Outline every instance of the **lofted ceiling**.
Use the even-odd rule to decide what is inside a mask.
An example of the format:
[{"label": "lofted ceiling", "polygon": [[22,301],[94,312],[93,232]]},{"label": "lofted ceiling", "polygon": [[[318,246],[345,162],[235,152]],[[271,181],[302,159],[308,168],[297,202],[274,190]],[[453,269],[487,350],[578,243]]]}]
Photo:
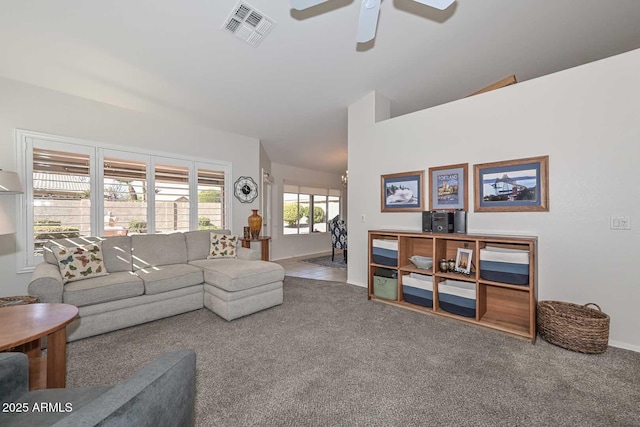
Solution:
[{"label": "lofted ceiling", "polygon": [[252,0],[245,2],[276,22],[259,47],[253,47],[220,29],[238,0],[122,0],[100,1],[74,0],[0,0],[0,76],[127,108],[259,138],[272,162],[342,174],[347,164],[347,107],[374,89],[390,99],[394,117],[458,99],[514,73],[520,82],[634,49],[640,48],[640,1],[636,0],[542,0],[459,0],[443,12],[408,0],[383,0],[375,40],[358,46],[355,39],[360,0],[333,0],[304,11],[290,10],[288,0]]}]

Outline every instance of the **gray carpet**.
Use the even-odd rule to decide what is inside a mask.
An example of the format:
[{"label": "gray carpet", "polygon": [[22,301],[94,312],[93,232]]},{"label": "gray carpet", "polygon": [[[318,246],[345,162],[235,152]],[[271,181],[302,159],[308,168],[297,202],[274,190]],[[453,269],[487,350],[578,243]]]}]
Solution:
[{"label": "gray carpet", "polygon": [[197,352],[196,423],[202,426],[640,426],[640,353],[613,348],[600,355],[586,355],[561,349],[539,339],[536,345],[487,329],[436,316],[425,315],[367,300],[365,289],[341,283],[286,277],[284,305],[228,323],[205,309],[68,344],[68,386],[111,384],[126,378],[160,354],[171,349],[189,348]]},{"label": "gray carpet", "polygon": [[300,260],[304,262],[312,263],[328,267],[347,269],[347,264],[344,259],[344,255],[340,252],[340,253],[335,254],[333,262],[331,259],[331,255],[317,257],[305,259]]}]

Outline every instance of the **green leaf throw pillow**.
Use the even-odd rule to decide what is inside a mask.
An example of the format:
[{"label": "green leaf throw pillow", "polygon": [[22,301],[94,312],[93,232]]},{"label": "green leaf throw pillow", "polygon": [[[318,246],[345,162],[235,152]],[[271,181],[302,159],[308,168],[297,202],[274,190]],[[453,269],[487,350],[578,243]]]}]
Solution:
[{"label": "green leaf throw pillow", "polygon": [[237,258],[237,245],[239,236],[235,235],[230,235],[210,233],[210,249],[208,259],[217,258]]},{"label": "green leaf throw pillow", "polygon": [[107,275],[108,273],[104,264],[104,260],[101,246],[103,242],[98,242],[72,247],[52,246],[51,249],[58,263],[58,266],[64,283],[81,280],[93,277]]}]

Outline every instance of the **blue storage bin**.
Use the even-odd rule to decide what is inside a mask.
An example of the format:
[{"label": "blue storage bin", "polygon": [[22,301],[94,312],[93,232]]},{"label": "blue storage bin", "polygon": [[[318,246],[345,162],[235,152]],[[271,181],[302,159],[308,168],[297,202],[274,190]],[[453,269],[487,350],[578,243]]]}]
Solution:
[{"label": "blue storage bin", "polygon": [[403,299],[407,302],[426,307],[433,307],[433,285],[430,277],[426,276],[423,278],[417,278],[412,275],[406,275],[402,277]]},{"label": "blue storage bin", "polygon": [[396,267],[398,263],[398,244],[397,240],[375,239],[372,242],[372,261],[377,264]]},{"label": "blue storage bin", "polygon": [[480,251],[480,277],[483,279],[498,282],[516,285],[529,285],[529,251],[488,246]]},{"label": "blue storage bin", "polygon": [[392,250],[374,247],[372,250],[372,254],[373,262],[379,264],[389,266],[397,266],[398,252]]},{"label": "blue storage bin", "polygon": [[450,280],[446,280],[438,284],[438,295],[440,308],[450,313],[466,317],[474,318],[476,313],[476,296],[475,283]]}]

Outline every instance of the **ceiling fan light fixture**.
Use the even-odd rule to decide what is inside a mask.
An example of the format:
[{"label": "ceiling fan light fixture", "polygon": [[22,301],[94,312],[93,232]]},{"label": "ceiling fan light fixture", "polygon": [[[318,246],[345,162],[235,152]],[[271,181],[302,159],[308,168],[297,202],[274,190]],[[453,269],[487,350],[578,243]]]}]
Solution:
[{"label": "ceiling fan light fixture", "polygon": [[303,10],[317,5],[325,2],[328,0],[290,0],[290,5],[292,9],[299,10]]},{"label": "ceiling fan light fixture", "polygon": [[381,0],[362,0],[361,5],[359,18],[356,37],[356,41],[359,43],[365,43],[373,39],[376,34],[378,20]]},{"label": "ceiling fan light fixture", "polygon": [[415,1],[422,4],[441,10],[445,10],[455,2],[455,0],[413,0]]}]

